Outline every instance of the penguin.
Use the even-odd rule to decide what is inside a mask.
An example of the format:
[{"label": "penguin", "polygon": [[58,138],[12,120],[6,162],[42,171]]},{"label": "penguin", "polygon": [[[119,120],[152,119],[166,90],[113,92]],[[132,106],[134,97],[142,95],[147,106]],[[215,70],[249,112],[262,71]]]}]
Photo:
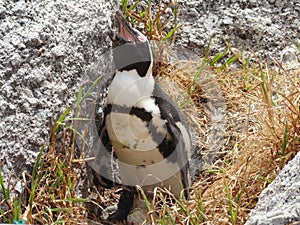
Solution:
[{"label": "penguin", "polygon": [[[137,195],[137,186],[141,187],[147,196],[151,196],[155,187],[166,188],[178,198],[184,195],[188,200],[189,196],[188,188],[190,184],[189,168],[189,158],[192,145],[188,126],[179,108],[160,87],[152,75],[153,58],[149,41],[141,32],[130,26],[120,11],[116,11],[116,16],[118,27],[118,32],[110,31],[108,35],[112,42],[113,59],[116,70],[108,89],[106,102],[104,106],[102,122],[98,131],[102,145],[101,151],[108,151],[114,155],[117,159],[122,186],[122,192],[115,212],[107,218],[110,222],[125,221],[127,216],[134,206]],[[112,176],[102,169],[99,174],[94,170],[94,182],[108,188],[113,186]],[[103,152],[99,155],[106,155]]]}]

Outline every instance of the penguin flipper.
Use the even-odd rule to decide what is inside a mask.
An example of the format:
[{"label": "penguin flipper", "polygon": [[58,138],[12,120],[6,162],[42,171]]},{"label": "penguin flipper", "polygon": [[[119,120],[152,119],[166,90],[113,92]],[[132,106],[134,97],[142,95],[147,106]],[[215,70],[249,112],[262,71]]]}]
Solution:
[{"label": "penguin flipper", "polygon": [[[166,125],[168,132],[171,136],[172,142],[172,152],[170,152],[170,149],[166,149],[167,152],[163,152],[161,153],[171,161],[178,164],[181,169],[181,181],[184,190],[190,186],[189,164],[189,160],[191,149],[191,138],[188,129],[188,125],[187,125],[179,108],[161,88],[157,83],[155,87],[153,96],[160,110],[162,119],[166,120]],[[189,194],[187,190],[185,190],[185,197],[189,199]],[[172,153],[176,150],[175,154]]]},{"label": "penguin flipper", "polygon": [[[181,170],[180,169],[182,187],[184,190],[184,195],[187,200],[190,196],[188,191],[187,188],[190,187],[190,183],[191,183],[190,179],[189,168],[189,161],[188,154],[182,134],[179,128],[173,124],[171,123],[167,123],[167,128],[172,137],[173,141],[174,139],[176,143],[176,151],[178,151],[176,155],[177,155],[176,159],[179,166],[180,166]],[[173,159],[170,160],[174,161]]]},{"label": "penguin flipper", "polygon": [[105,128],[106,127],[104,127],[101,133],[100,137],[95,138],[98,139],[94,142],[93,149],[95,160],[89,163],[93,174],[93,181],[96,186],[97,187],[112,188],[115,184],[114,179],[112,160],[112,146],[109,140],[107,132]]},{"label": "penguin flipper", "polygon": [[[93,151],[95,159],[91,164],[93,175],[93,181],[96,186],[100,186],[106,188],[112,188],[115,184],[114,180],[113,167],[113,158],[112,147],[105,124],[105,110],[106,106],[104,106],[97,102],[95,112],[95,124],[97,129],[97,133],[93,144]],[[99,114],[98,112],[100,107],[101,109]]]}]

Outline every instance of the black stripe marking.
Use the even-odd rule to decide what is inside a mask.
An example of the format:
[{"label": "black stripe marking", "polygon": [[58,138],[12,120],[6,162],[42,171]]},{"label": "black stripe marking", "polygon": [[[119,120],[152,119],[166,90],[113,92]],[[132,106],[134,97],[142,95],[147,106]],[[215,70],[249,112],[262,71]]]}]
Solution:
[{"label": "black stripe marking", "polygon": [[[157,148],[158,146],[159,152],[164,156],[162,157],[166,158],[172,154],[175,148],[173,140],[168,139],[167,135],[163,133],[159,132],[157,132],[156,126],[150,120],[149,124],[149,128],[151,132],[153,140],[157,143]],[[164,128],[166,128],[166,125],[164,125]],[[164,134],[164,138],[163,136]]]},{"label": "black stripe marking", "polygon": [[[134,115],[141,119],[143,121],[147,122],[147,125],[149,129],[149,133],[151,133],[152,137],[152,138],[157,144],[159,151],[163,156],[165,158],[166,158],[172,154],[176,147],[176,143],[172,140],[168,139],[167,135],[163,133],[157,131],[157,126],[154,125],[152,120],[153,118],[151,114],[152,113],[147,112],[143,109],[135,107],[129,108],[116,105],[109,104],[105,109],[105,113],[108,114],[112,112],[121,113],[132,115]],[[166,128],[166,125],[163,126]]]},{"label": "black stripe marking", "polygon": [[[167,130],[167,132],[171,132],[171,140],[166,134],[157,131],[157,127],[152,121],[153,117],[151,113],[148,112],[143,109],[136,107],[132,107],[130,108],[112,104],[107,105],[105,110],[105,114],[108,114],[112,112],[118,113],[122,113],[130,115],[134,115],[141,119],[142,121],[146,122],[149,129],[149,133],[152,135],[152,139],[157,143],[157,147],[164,158],[169,158],[170,161],[174,162],[178,162],[178,153],[173,151],[177,150],[176,149],[178,141],[173,139],[175,135],[172,132],[172,128],[170,128],[171,124],[175,123],[175,121],[180,120],[180,116],[173,111],[177,112],[174,106],[167,101],[162,98],[155,98],[156,103],[160,104],[164,104],[167,108],[161,112],[164,119],[171,116],[164,126]],[[170,158],[170,154],[172,157]],[[181,137],[176,137],[179,138]]]},{"label": "black stripe marking", "polygon": [[152,117],[151,113],[147,112],[143,109],[136,107],[132,107],[130,108],[117,105],[111,104],[109,104],[105,109],[105,114],[108,114],[112,112],[119,113],[127,114],[132,115],[134,115],[141,119],[142,121],[149,122],[151,121],[153,117]]}]

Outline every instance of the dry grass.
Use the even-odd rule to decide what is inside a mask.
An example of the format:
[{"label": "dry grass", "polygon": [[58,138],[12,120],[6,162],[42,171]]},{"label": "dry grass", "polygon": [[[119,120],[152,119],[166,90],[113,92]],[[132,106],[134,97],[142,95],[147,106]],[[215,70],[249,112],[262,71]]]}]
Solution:
[{"label": "dry grass", "polygon": [[[276,176],[279,171],[300,149],[300,122],[299,103],[300,89],[299,76],[300,70],[290,71],[272,71],[266,68],[266,70],[257,70],[258,74],[252,74],[251,80],[252,89],[246,92],[240,79],[247,71],[240,70],[232,72],[226,71],[221,78],[223,84],[222,89],[228,103],[228,109],[235,118],[229,118],[229,121],[236,121],[245,124],[244,129],[235,131],[238,138],[232,149],[225,158],[224,165],[222,169],[224,172],[215,176],[214,181],[209,183],[202,195],[208,219],[215,224],[225,223],[242,224],[246,221],[249,211],[255,206],[258,196],[261,192]],[[232,201],[233,208],[237,211],[237,216],[236,221],[232,221],[232,217],[229,212],[228,195],[228,191],[230,195],[236,201]],[[203,189],[201,180],[195,185],[196,189]],[[263,80],[260,74],[270,75]],[[266,94],[263,89],[268,89]],[[225,191],[227,185],[229,190]],[[277,94],[278,98],[274,100]],[[289,79],[287,83],[287,76]]]},{"label": "dry grass", "polygon": [[30,224],[85,224],[86,219],[85,214],[86,210],[82,203],[87,201],[86,199],[78,198],[75,192],[78,187],[80,170],[81,168],[79,163],[73,163],[74,151],[74,132],[64,126],[58,125],[59,122],[55,124],[52,130],[50,144],[46,151],[37,162],[32,175],[24,174],[24,179],[27,193],[29,197],[24,212],[20,218]]},{"label": "dry grass", "polygon": [[[227,111],[226,116],[227,124],[226,131],[228,136],[234,137],[234,140],[224,145],[227,152],[224,158],[206,168],[192,187],[193,199],[183,204],[189,215],[184,214],[184,210],[171,210],[170,214],[177,219],[176,224],[203,224],[210,222],[214,224],[244,224],[250,211],[255,205],[262,190],[271,182],[286,163],[296,155],[300,148],[300,114],[299,110],[300,102],[300,69],[285,71],[279,64],[271,69],[266,65],[255,63],[252,68],[240,69],[228,69],[220,71],[218,67],[209,70],[216,75],[226,101]],[[168,74],[163,72],[164,79],[169,78],[185,91],[194,83],[187,81],[188,77],[180,78],[174,69],[174,77],[170,69]],[[197,104],[193,104],[199,116],[207,113]],[[202,89],[198,88],[192,96],[206,96]],[[199,127],[204,127],[202,119],[198,119]],[[180,208],[178,203],[176,209]]]},{"label": "dry grass", "polygon": [[[216,165],[212,165],[200,174],[199,180],[194,182],[191,188],[192,200],[176,200],[175,204],[170,201],[168,196],[173,195],[165,190],[157,190],[153,201],[151,201],[147,219],[151,224],[206,224],[243,224],[246,220],[250,211],[255,205],[260,193],[276,176],[278,172],[299,150],[299,138],[300,133],[299,114],[300,88],[299,77],[300,69],[291,71],[272,71],[258,68],[252,69],[237,69],[218,72],[216,68],[210,72],[215,71],[216,77],[219,81],[223,94],[226,99],[227,107],[228,135],[233,135],[236,141],[226,144],[227,155]],[[29,203],[23,216],[29,223],[52,224],[63,220],[65,224],[86,223],[85,213],[87,209],[76,196],[75,192],[78,176],[78,163],[72,163],[74,148],[72,143],[73,131],[62,127],[61,133],[52,133],[52,140],[47,152],[43,157],[43,167],[39,167],[37,174],[44,173],[37,185],[31,209]],[[184,93],[192,84],[193,79],[179,76],[180,70],[168,67],[167,74],[165,69],[161,74],[161,79],[167,79],[170,88],[175,85],[177,91]],[[191,116],[210,114],[198,103],[197,113]],[[106,196],[102,196],[101,200],[109,203],[110,200],[115,201],[114,193],[110,193]],[[198,88],[198,94],[207,98],[204,91]],[[272,75],[263,79],[260,73]],[[242,79],[246,72],[251,75],[246,79]],[[69,188],[68,180],[71,180],[73,188]],[[205,123],[200,117],[197,123]],[[198,124],[204,130],[206,124]],[[245,90],[245,86],[250,87],[250,90]],[[269,94],[264,92],[266,86]],[[29,183],[29,194],[32,189]],[[286,140],[286,148],[282,149]],[[289,77],[288,82],[285,77]],[[63,176],[58,171],[63,172]],[[50,187],[54,185],[55,189]],[[73,201],[69,199],[78,199]]]}]

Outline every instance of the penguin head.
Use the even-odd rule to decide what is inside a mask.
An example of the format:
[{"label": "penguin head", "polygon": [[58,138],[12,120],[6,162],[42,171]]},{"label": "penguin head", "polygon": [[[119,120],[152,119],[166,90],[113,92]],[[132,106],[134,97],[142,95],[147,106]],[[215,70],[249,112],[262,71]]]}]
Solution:
[{"label": "penguin head", "polygon": [[141,32],[136,29],[131,27],[128,23],[123,16],[121,12],[117,11],[116,16],[118,23],[119,28],[118,33],[110,32],[109,36],[112,41],[113,52],[113,56],[116,67],[119,72],[126,71],[136,70],[139,76],[143,77],[152,75],[152,55],[149,43],[147,39]]}]

